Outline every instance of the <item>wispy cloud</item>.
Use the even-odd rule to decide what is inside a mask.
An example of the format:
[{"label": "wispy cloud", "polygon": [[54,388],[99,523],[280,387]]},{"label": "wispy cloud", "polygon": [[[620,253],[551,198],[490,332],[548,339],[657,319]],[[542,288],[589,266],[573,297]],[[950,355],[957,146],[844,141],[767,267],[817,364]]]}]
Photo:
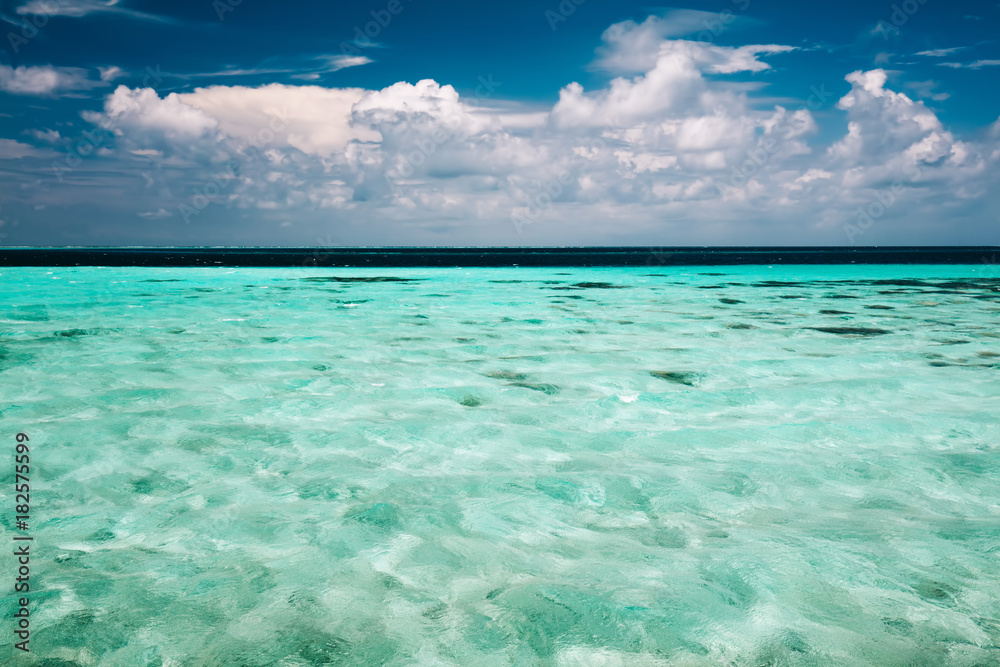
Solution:
[{"label": "wispy cloud", "polygon": [[312,81],[320,79],[323,74],[338,71],[342,69],[364,65],[374,61],[366,56],[358,56],[338,55],[338,56],[326,56],[327,65],[319,70],[304,72],[294,75],[293,78]]},{"label": "wispy cloud", "polygon": [[[656,64],[661,51],[676,48],[681,44],[684,51],[696,51],[709,59],[723,50],[710,42],[683,40],[678,38],[700,31],[706,32],[706,21],[717,19],[717,15],[697,10],[671,10],[660,16],[650,16],[641,24],[631,20],[612,25],[602,35],[603,45],[597,51],[598,57],[590,68],[617,74],[634,74],[647,71]],[[786,46],[743,46],[739,59],[752,58],[754,53],[776,53],[794,49]],[[695,39],[704,39],[700,34]],[[768,69],[767,64],[760,69]]]},{"label": "wispy cloud", "polygon": [[335,72],[346,68],[359,66],[374,62],[368,56],[328,55],[323,54],[309,58],[308,64],[302,66],[262,67],[241,68],[235,67],[212,71],[183,74],[169,74],[182,79],[214,78],[219,77],[245,77],[284,74],[291,75],[295,79],[314,80],[319,79],[323,74]]},{"label": "wispy cloud", "polygon": [[956,69],[964,68],[965,69],[979,69],[985,67],[1000,66],[1000,59],[982,59],[968,63],[946,62],[938,63],[939,66],[949,67]]},{"label": "wispy cloud", "polygon": [[211,78],[222,77],[257,76],[277,74],[284,74],[296,72],[298,70],[283,68],[279,69],[275,68],[228,68],[220,70],[203,72],[188,73],[184,74],[180,73],[164,73],[164,75],[184,79]]},{"label": "wispy cloud", "polygon": [[328,59],[329,65],[329,71],[337,71],[341,69],[364,65],[374,61],[366,56],[353,56],[341,55],[332,57]]},{"label": "wispy cloud", "polygon": [[23,66],[14,68],[0,64],[0,91],[20,95],[53,96],[62,92],[77,90],[85,90],[104,85],[106,83],[89,79],[86,70],[78,68],[58,68],[50,66]]},{"label": "wispy cloud", "polygon": [[122,68],[115,66],[111,66],[107,67],[99,67],[100,79],[105,82],[110,82],[127,74]]},{"label": "wispy cloud", "polygon": [[154,211],[141,212],[137,213],[138,216],[145,219],[160,219],[172,217],[172,213],[168,212],[163,208],[159,208],[158,210]]},{"label": "wispy cloud", "polygon": [[912,90],[921,98],[929,99],[935,101],[944,101],[950,97],[950,93],[940,92],[934,92],[939,83],[930,79],[926,81],[915,81],[904,84],[908,89]]},{"label": "wispy cloud", "polygon": [[963,46],[955,47],[948,48],[927,50],[915,53],[914,55],[930,57],[942,57],[961,51],[966,50],[971,47]]},{"label": "wispy cloud", "polygon": [[48,149],[39,149],[27,144],[22,143],[14,140],[0,138],[0,159],[17,159],[25,157],[50,157],[57,154]]},{"label": "wispy cloud", "polygon": [[49,129],[43,130],[35,129],[31,129],[23,132],[33,137],[37,140],[49,143],[55,143],[59,141],[61,137],[58,131]]},{"label": "wispy cloud", "polygon": [[174,19],[122,7],[119,0],[110,0],[103,2],[96,0],[31,0],[17,9],[17,13],[23,15],[54,16],[61,16],[77,18],[99,13],[116,14],[139,20],[169,23],[175,23]]}]

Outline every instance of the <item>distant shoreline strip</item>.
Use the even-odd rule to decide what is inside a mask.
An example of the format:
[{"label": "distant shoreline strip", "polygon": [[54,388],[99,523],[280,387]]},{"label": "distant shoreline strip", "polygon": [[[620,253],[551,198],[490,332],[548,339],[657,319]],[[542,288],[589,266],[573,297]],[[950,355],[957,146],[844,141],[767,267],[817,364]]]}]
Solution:
[{"label": "distant shoreline strip", "polygon": [[300,247],[16,247],[0,248],[0,266],[43,266],[252,267],[558,267],[641,266],[784,265],[911,264],[943,265],[952,264],[992,266],[1000,272],[1000,246],[888,247],[397,247],[347,247],[334,248]]}]

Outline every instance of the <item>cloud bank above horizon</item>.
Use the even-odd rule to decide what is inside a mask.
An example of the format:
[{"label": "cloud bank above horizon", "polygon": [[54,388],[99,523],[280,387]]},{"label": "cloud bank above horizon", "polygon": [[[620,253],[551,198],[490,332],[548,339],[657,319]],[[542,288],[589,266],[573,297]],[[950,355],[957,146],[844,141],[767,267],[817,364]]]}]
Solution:
[{"label": "cloud bank above horizon", "polygon": [[[28,207],[76,212],[98,230],[63,234],[61,243],[99,244],[123,235],[151,245],[204,243],[370,245],[661,245],[998,243],[1000,119],[960,138],[947,129],[936,110],[891,82],[898,72],[881,66],[842,72],[849,90],[835,95],[824,84],[784,97],[770,93],[768,75],[803,53],[802,45],[764,44],[720,45],[676,26],[693,15],[674,12],[610,24],[594,51],[590,67],[608,77],[595,87],[569,80],[550,104],[505,97],[505,84],[488,73],[465,95],[448,83],[429,78],[372,89],[311,84],[209,85],[179,92],[159,91],[159,74],[145,85],[113,85],[117,74],[109,66],[97,77],[75,68],[0,67],[0,89],[17,96],[57,97],[107,85],[100,107],[80,110],[88,139],[71,143],[49,127],[0,142],[0,164],[18,188],[7,187],[0,219],[13,207],[21,217],[17,235],[37,244],[24,221]],[[955,47],[924,55],[954,57]],[[346,66],[367,66],[365,57]]]}]

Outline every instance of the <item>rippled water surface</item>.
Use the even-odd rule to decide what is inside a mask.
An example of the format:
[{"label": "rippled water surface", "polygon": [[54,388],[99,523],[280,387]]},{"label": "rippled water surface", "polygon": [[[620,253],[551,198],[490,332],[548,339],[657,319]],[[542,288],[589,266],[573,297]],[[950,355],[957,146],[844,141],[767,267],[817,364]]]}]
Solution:
[{"label": "rippled water surface", "polygon": [[[999,665],[1000,656],[1000,275],[984,267],[653,267],[606,269],[1,269],[0,274],[0,405],[7,440],[24,430],[32,441],[32,653],[18,664],[77,665],[747,665]],[[0,661],[12,661],[15,596],[4,581]],[[7,486],[2,517],[4,545],[16,534]]]}]

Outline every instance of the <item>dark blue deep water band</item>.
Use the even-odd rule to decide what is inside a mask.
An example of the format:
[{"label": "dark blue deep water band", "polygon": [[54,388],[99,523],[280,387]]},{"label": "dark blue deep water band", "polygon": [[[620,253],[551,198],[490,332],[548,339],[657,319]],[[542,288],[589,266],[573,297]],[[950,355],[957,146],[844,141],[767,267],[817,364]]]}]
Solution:
[{"label": "dark blue deep water band", "polygon": [[736,265],[805,264],[996,264],[1000,251],[998,246],[900,247],[518,247],[370,247],[348,248],[286,247],[194,247],[172,248],[98,247],[49,248],[25,247],[0,248],[0,265],[13,266],[316,266],[399,267],[603,266]]}]

